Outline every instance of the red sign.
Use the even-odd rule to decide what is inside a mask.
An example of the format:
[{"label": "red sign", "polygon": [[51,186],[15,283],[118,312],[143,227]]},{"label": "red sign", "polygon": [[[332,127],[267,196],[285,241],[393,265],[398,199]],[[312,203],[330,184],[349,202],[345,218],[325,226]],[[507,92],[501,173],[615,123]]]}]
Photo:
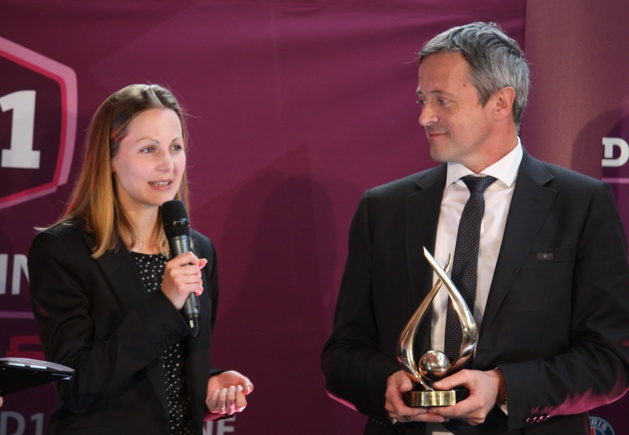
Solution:
[{"label": "red sign", "polygon": [[6,182],[0,183],[0,209],[30,200],[53,192],[68,180],[75,142],[77,118],[77,82],[74,70],[33,51],[0,37],[0,76],[4,78],[0,83],[0,173]]}]

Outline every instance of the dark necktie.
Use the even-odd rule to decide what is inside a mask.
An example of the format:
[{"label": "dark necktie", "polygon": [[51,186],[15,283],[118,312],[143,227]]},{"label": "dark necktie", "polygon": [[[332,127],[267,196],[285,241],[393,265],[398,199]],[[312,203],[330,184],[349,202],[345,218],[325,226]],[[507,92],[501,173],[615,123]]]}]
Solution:
[{"label": "dark necktie", "polygon": [[[480,177],[469,175],[462,178],[470,192],[470,196],[463,210],[458,229],[453,261],[451,278],[466,302],[473,316],[474,313],[474,302],[476,291],[480,233],[480,228],[485,208],[484,195],[485,189],[494,182],[495,178],[490,176]],[[450,303],[448,309],[446,320],[445,349],[446,355],[454,362],[458,356],[461,342],[461,328],[459,318]]]}]

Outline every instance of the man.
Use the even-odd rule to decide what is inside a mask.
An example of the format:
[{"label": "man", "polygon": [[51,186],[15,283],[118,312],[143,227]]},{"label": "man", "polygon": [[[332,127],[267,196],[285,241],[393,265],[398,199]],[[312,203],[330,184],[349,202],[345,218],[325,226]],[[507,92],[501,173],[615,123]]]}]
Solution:
[{"label": "man", "polygon": [[[336,309],[334,329],[322,352],[322,368],[330,394],[368,416],[365,434],[405,433],[510,434],[590,434],[586,411],[622,397],[629,387],[629,272],[624,231],[609,186],[597,180],[532,158],[522,147],[518,133],[529,85],[529,68],[517,43],[492,24],[474,23],[449,30],[430,40],[420,53],[417,92],[422,111],[418,122],[426,129],[432,159],[445,164],[367,191],[360,202],[350,230],[349,251]],[[444,391],[461,385],[471,392],[468,398],[448,407],[421,408],[407,407],[401,396],[414,385],[396,361],[396,347],[401,330],[437,279],[421,253],[424,245],[442,266],[455,248],[458,226],[469,192],[461,178],[467,175],[495,177],[484,193],[485,208],[478,251],[473,257],[478,264],[473,312],[480,334],[470,366],[433,384]],[[447,311],[447,292],[442,288],[419,327],[415,346],[419,355],[430,349],[444,349]]]}]

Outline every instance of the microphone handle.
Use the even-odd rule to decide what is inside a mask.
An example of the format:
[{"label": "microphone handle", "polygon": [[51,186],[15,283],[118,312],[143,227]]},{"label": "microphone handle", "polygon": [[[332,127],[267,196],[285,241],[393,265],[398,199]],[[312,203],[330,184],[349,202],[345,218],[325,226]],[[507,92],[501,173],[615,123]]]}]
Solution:
[{"label": "microphone handle", "polygon": [[187,320],[192,332],[192,337],[197,337],[200,329],[199,321],[200,313],[200,304],[199,297],[194,293],[190,293],[184,304],[183,309],[184,316]]},{"label": "microphone handle", "polygon": [[[200,318],[200,302],[196,293],[190,293],[183,306],[182,311],[192,331],[192,336],[195,337],[199,334],[200,327],[198,319]],[[172,257],[190,251],[190,237],[187,235],[182,235],[169,238],[169,244]]]}]

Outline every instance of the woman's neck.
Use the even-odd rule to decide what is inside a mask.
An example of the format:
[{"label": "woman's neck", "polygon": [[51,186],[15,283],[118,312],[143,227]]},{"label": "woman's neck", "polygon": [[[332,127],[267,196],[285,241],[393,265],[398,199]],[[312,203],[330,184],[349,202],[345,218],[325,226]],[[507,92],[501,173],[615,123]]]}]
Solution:
[{"label": "woman's neck", "polygon": [[158,238],[159,230],[157,222],[158,217],[157,208],[144,210],[140,213],[136,212],[131,212],[127,215],[130,223],[134,231],[134,237],[135,241],[133,244],[131,235],[123,236],[123,240],[128,249],[135,252],[147,254],[155,254],[161,252],[157,242]]}]

